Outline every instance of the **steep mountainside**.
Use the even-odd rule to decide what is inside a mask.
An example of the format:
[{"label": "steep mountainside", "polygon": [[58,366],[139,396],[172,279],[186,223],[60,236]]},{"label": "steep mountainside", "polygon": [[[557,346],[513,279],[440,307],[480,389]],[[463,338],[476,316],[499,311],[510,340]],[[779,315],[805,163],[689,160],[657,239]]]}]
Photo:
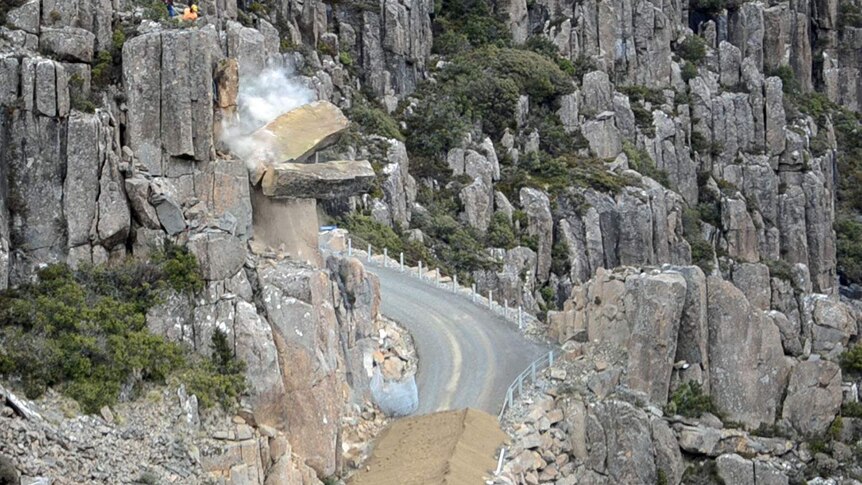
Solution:
[{"label": "steep mountainside", "polygon": [[[518,450],[501,480],[525,482],[681,483],[686,460],[733,483],[765,482],[756,463],[782,457],[775,484],[818,475],[861,478],[852,446],[858,442],[859,302],[862,280],[862,8],[857,0],[751,2],[616,0],[607,2],[555,0],[199,1],[201,16],[195,23],[169,19],[163,2],[146,0],[14,0],[0,6],[0,287],[21,306],[3,307],[0,370],[12,386],[38,395],[49,385],[81,399],[91,396],[101,357],[128,358],[108,335],[182,343],[218,365],[210,346],[226,336],[229,358],[244,362],[246,383],[233,434],[214,460],[201,460],[186,446],[188,477],[235,483],[315,483],[357,463],[369,413],[359,413],[385,360],[410,361],[380,319],[377,283],[355,259],[323,260],[317,248],[318,208],[365,241],[459,276],[460,281],[542,317],[548,338],[561,344],[567,354],[527,423],[535,428],[511,426]],[[285,112],[313,101],[334,104],[354,122],[349,126],[332,113],[330,135],[308,141],[294,159],[258,163],[273,153],[255,131]],[[30,465],[18,469],[62,481],[63,463],[18,452],[34,428],[40,442],[63,436],[63,424],[26,426],[27,414],[13,404],[17,445],[0,451]],[[157,263],[165,246],[193,255],[200,282],[175,289],[170,271],[97,279],[132,260]],[[52,357],[81,353],[59,378],[22,365],[33,342],[55,338],[58,327],[72,337]],[[125,401],[165,375],[135,361],[113,378],[112,398]],[[137,283],[159,281],[158,296],[76,320],[67,310],[115,302]],[[72,481],[132,482],[141,470],[128,470],[136,476],[73,475]],[[750,445],[754,431],[787,439]],[[167,461],[152,472],[164,480],[177,473]],[[704,405],[682,414],[688,399]]]}]

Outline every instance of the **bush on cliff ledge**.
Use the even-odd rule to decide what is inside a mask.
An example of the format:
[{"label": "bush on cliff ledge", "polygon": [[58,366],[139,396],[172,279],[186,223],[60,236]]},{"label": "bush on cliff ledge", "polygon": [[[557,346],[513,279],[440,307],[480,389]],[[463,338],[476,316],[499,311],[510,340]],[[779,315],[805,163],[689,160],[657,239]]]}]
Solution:
[{"label": "bush on cliff ledge", "polygon": [[[194,364],[195,372],[187,375],[187,382],[204,405],[217,401],[228,404],[225,394],[235,397],[244,387],[241,364],[201,366],[190,352],[181,345],[149,332],[146,325],[146,312],[159,301],[160,290],[169,288],[190,294],[201,289],[204,283],[197,273],[197,261],[185,248],[169,245],[152,262],[130,261],[114,267],[92,266],[74,270],[64,265],[51,265],[38,272],[38,282],[0,292],[0,374],[21,386],[28,397],[36,398],[49,387],[54,387],[79,402],[85,412],[95,412],[103,406],[115,403],[121,394],[133,395],[141,381],[162,382],[175,371],[184,371]],[[206,381],[209,386],[195,385]]]},{"label": "bush on cliff ledge", "polygon": [[414,94],[419,101],[414,114],[407,119],[408,129],[407,143],[410,154],[428,158],[438,158],[460,143],[465,133],[475,126],[481,126],[481,131],[493,139],[499,139],[506,128],[514,128],[519,95],[529,95],[531,106],[550,104],[559,96],[573,91],[571,78],[547,57],[530,51],[489,46],[462,54],[453,59],[437,76],[435,83],[426,83]]}]

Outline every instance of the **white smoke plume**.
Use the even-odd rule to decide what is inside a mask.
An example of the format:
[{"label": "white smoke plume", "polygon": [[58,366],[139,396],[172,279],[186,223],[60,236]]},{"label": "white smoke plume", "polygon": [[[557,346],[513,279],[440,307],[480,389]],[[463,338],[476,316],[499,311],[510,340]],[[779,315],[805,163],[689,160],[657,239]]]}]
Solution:
[{"label": "white smoke plume", "polygon": [[238,118],[224,121],[222,128],[222,141],[233,153],[246,160],[252,169],[260,157],[256,156],[266,151],[265,141],[249,136],[254,132],[279,116],[291,110],[314,101],[316,97],[314,92],[299,81],[289,69],[280,67],[268,67],[261,72],[253,76],[240,77],[238,97]]}]

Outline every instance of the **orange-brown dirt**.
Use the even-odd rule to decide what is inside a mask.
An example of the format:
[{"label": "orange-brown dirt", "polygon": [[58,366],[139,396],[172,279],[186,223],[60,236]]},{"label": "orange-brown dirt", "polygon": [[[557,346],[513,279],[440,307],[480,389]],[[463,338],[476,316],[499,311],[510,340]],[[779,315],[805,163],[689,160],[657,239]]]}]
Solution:
[{"label": "orange-brown dirt", "polygon": [[404,485],[467,484],[472,485],[484,483],[484,479],[490,477],[496,465],[496,457],[501,446],[508,437],[501,430],[495,417],[475,409],[464,409],[402,419],[394,423],[380,435],[370,460],[364,468],[347,480],[349,485]]}]

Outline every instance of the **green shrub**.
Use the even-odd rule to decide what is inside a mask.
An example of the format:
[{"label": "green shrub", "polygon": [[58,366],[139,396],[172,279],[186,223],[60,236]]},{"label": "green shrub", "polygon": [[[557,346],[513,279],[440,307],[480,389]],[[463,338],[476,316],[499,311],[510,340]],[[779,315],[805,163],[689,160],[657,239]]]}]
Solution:
[{"label": "green shrub", "polygon": [[541,134],[539,148],[551,156],[560,156],[574,153],[589,146],[587,141],[579,130],[568,134],[558,115],[548,105],[539,105],[530,110],[529,117],[522,131],[527,132],[535,130]]},{"label": "green shrub", "polygon": [[831,424],[828,430],[828,435],[830,439],[835,440],[839,440],[843,429],[843,420],[841,415],[837,415]]},{"label": "green shrub", "polygon": [[507,197],[517,197],[521,188],[528,187],[540,189],[554,195],[564,192],[573,187],[591,188],[602,192],[617,193],[627,184],[627,180],[608,171],[601,160],[581,158],[572,154],[554,157],[541,152],[524,155],[517,166],[504,166],[501,170],[501,179],[497,186]]},{"label": "green shrub", "polygon": [[[182,354],[178,345],[148,333],[145,327],[145,311],[155,300],[150,288],[135,290],[123,285],[124,277],[135,273],[138,265],[134,269],[124,268],[111,272],[115,277],[106,277],[107,270],[101,275],[89,275],[85,269],[77,276],[65,266],[51,266],[39,272],[39,282],[3,293],[0,318],[2,348],[7,360],[12,362],[10,376],[21,380],[27,397],[38,397],[48,386],[61,386],[62,391],[79,402],[85,411],[92,412],[116,401],[121,386],[135,373],[145,380],[161,381],[171,369],[180,364]],[[118,282],[112,293],[105,293],[90,282],[106,279]],[[38,357],[38,365],[32,361]]]},{"label": "green shrub", "polygon": [[519,239],[520,239],[520,245],[528,248],[536,252],[538,251],[538,240],[535,236],[527,234],[522,234]]},{"label": "green shrub", "polygon": [[349,52],[347,51],[341,51],[339,54],[338,58],[340,63],[345,66],[349,67],[353,65],[353,59]]},{"label": "green shrub", "polygon": [[558,237],[555,240],[552,246],[551,272],[562,278],[568,275],[571,270],[571,265],[569,259],[569,248],[567,243],[563,239]]},{"label": "green shrub", "polygon": [[639,102],[635,102],[630,106],[634,116],[636,125],[645,136],[651,137],[655,137],[655,127],[653,124],[653,116],[652,112],[648,110]]},{"label": "green shrub", "polygon": [[435,4],[433,29],[434,33],[433,52],[445,55],[454,55],[470,49],[490,45],[504,47],[509,45],[511,36],[510,32],[502,18],[494,14],[493,4],[488,0],[438,0]]},{"label": "green shrub", "polygon": [[[349,231],[354,237],[359,239],[366,244],[371,244],[378,252],[387,247],[391,255],[403,251],[402,241],[398,234],[390,227],[375,220],[371,217],[366,215],[356,213],[352,213],[340,219],[340,225]],[[359,249],[365,249],[360,246]]]},{"label": "green shrub", "polygon": [[843,30],[847,27],[862,28],[862,8],[851,0],[839,0],[838,26],[839,30]]},{"label": "green shrub", "polygon": [[121,53],[126,40],[126,36],[124,31],[120,28],[116,28],[113,32],[112,37],[112,47],[113,51]]},{"label": "green shrub", "polygon": [[842,406],[841,410],[841,414],[843,417],[858,418],[862,418],[862,403],[858,402],[845,402]]},{"label": "green shrub", "polygon": [[840,354],[839,359],[840,366],[845,373],[854,374],[858,374],[862,373],[862,345],[854,345]]},{"label": "green shrub", "polygon": [[96,104],[90,99],[77,93],[70,96],[70,104],[72,109],[82,112],[87,113],[94,113],[97,108]]},{"label": "green shrub", "polygon": [[483,132],[498,140],[506,128],[514,128],[517,103],[520,95],[529,95],[533,106],[552,103],[557,96],[571,92],[573,88],[568,76],[552,61],[536,53],[519,49],[499,48],[490,46],[471,51],[456,57],[437,75],[436,83],[424,83],[415,95],[419,102],[413,115],[407,119],[408,131],[407,143],[410,153],[429,158],[441,157],[452,147],[459,145],[464,134],[474,126],[480,125]]},{"label": "green shrub", "polygon": [[573,75],[577,80],[582,80],[584,75],[590,72],[594,71],[598,69],[597,65],[593,58],[583,55],[581,55],[573,61],[573,68],[574,70]]},{"label": "green shrub", "polygon": [[699,219],[704,222],[716,227],[721,227],[721,214],[720,205],[717,200],[713,203],[701,201],[698,204],[696,208]]},{"label": "green shrub", "polygon": [[510,249],[516,246],[516,238],[511,224],[506,214],[499,212],[495,212],[490,223],[487,233],[486,241],[489,247],[495,247],[499,248]]},{"label": "green shrub", "polygon": [[[189,293],[200,290],[204,284],[197,273],[197,262],[184,248],[168,245],[149,262],[131,260],[113,267],[86,266],[74,271],[63,265],[48,266],[38,272],[38,282],[0,292],[0,374],[20,382],[27,397],[36,398],[49,387],[58,387],[60,391],[78,401],[85,412],[95,412],[103,406],[115,403],[122,387],[137,381],[163,382],[172,372],[185,370],[194,356],[188,357],[189,349],[149,332],[146,327],[146,313],[159,299],[160,291],[168,288]],[[212,372],[205,368],[195,369],[199,375],[212,374],[213,380],[227,370],[235,371],[238,367],[228,367],[222,354],[221,365]],[[209,388],[198,388],[199,398],[205,400]],[[244,378],[234,372],[230,375],[233,383]]]},{"label": "green shrub", "polygon": [[357,97],[354,101],[353,105],[347,112],[348,117],[359,126],[364,133],[369,134],[373,134],[404,141],[404,137],[399,128],[397,123],[386,111],[374,106],[366,100]]},{"label": "green shrub", "polygon": [[145,7],[143,14],[143,17],[148,20],[155,21],[159,21],[168,18],[169,16],[168,10],[166,5],[163,1],[159,0],[154,0]]},{"label": "green shrub", "polygon": [[788,65],[782,65],[777,68],[767,72],[767,76],[772,77],[778,77],[782,80],[784,93],[789,94],[800,92],[800,87],[792,68]]},{"label": "green shrub", "polygon": [[576,73],[575,65],[569,60],[562,57],[559,53],[559,49],[553,42],[543,35],[535,35],[528,38],[523,48],[530,50],[546,57],[556,63],[561,70],[570,76],[574,76]]},{"label": "green shrub", "polygon": [[92,83],[94,87],[101,89],[107,87],[112,82],[113,72],[113,59],[111,53],[108,51],[99,51],[96,57],[94,66],[92,68],[91,73]]},{"label": "green shrub", "polygon": [[176,291],[180,293],[188,293],[193,294],[198,292],[204,288],[204,281],[201,276],[199,265],[197,259],[184,247],[176,245],[167,241],[162,251],[155,254],[154,259],[156,263],[161,265],[164,274],[164,278],[168,285]]},{"label": "green shrub", "polygon": [[711,145],[701,133],[697,131],[692,130],[690,137],[690,146],[693,151],[702,155],[708,154],[710,151]]},{"label": "green shrub", "polygon": [[668,485],[668,480],[667,475],[664,471],[664,470],[659,468],[657,471],[657,480],[656,485]]},{"label": "green shrub", "polygon": [[318,52],[324,55],[328,55],[334,58],[340,54],[335,50],[334,50],[332,46],[323,42],[318,42],[317,47]]},{"label": "green shrub", "polygon": [[681,67],[681,74],[683,81],[687,82],[699,76],[699,73],[697,67],[694,63],[688,61],[684,61]]},{"label": "green shrub", "polygon": [[246,388],[244,373],[246,367],[244,362],[236,358],[225,333],[219,329],[215,329],[211,339],[211,355],[209,360],[196,355],[189,367],[181,374],[181,378],[186,384],[188,391],[197,396],[201,407],[208,408],[218,404],[229,410]]},{"label": "green shrub", "polygon": [[700,218],[697,210],[692,208],[686,208],[683,213],[683,225],[684,237],[689,244],[691,249],[691,257],[692,263],[698,266],[707,274],[711,273],[714,268],[714,260],[715,254],[712,245],[704,238],[700,228]]},{"label": "green shrub", "polygon": [[553,307],[555,303],[556,295],[555,289],[549,285],[541,288],[540,293],[542,298],[545,302],[546,306]]},{"label": "green shrub", "polygon": [[707,51],[705,40],[697,35],[689,35],[680,43],[676,45],[676,53],[683,59],[696,65],[700,64],[705,59]]},{"label": "green shrub", "polygon": [[793,274],[791,265],[785,261],[781,260],[764,260],[763,262],[769,269],[770,273],[770,277],[784,280],[789,282],[793,282]]},{"label": "green shrub", "polygon": [[845,283],[862,283],[862,223],[850,216],[840,213],[835,222],[835,228],[837,240],[837,261],[838,271]]},{"label": "green shrub", "polygon": [[630,168],[638,172],[655,180],[664,186],[670,188],[670,182],[669,177],[666,171],[658,169],[649,154],[643,150],[634,148],[629,142],[624,143],[623,150],[627,157]]},{"label": "green shrub", "polygon": [[287,53],[296,51],[297,47],[289,38],[284,37],[280,40],[279,49],[280,53]]},{"label": "green shrub", "polygon": [[268,8],[262,2],[254,1],[249,5],[249,11],[259,16],[265,16],[268,12]]},{"label": "green shrub", "polygon": [[665,412],[669,415],[674,415],[678,414],[685,417],[696,418],[707,412],[711,413],[715,413],[715,407],[710,397],[704,393],[700,384],[693,381],[688,381],[677,388],[671,395],[665,408]]},{"label": "green shrub", "polygon": [[660,105],[666,102],[663,92],[659,89],[650,88],[646,86],[635,85],[633,86],[620,87],[620,91],[628,96],[633,101],[647,101],[654,105]]}]

